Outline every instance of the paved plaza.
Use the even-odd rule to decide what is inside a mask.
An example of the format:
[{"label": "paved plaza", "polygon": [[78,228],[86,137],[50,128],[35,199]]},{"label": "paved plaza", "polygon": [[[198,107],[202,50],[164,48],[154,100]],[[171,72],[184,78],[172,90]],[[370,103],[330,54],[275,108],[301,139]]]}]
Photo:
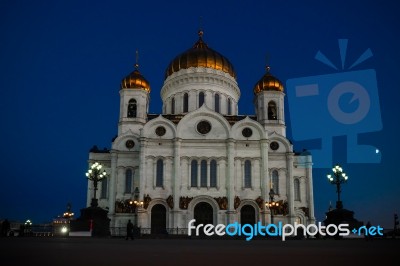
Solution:
[{"label": "paved plaza", "polygon": [[400,240],[388,239],[375,239],[371,242],[361,239],[333,240],[335,239],[318,240],[314,239],[290,240],[283,242],[279,240],[256,240],[247,242],[243,240],[209,240],[187,239],[144,239],[126,240],[122,238],[95,238],[71,237],[67,238],[45,237],[28,237],[24,238],[14,237],[0,238],[1,258],[1,265],[90,265],[96,266],[103,265],[228,265],[244,265],[249,266],[256,263],[260,265],[273,265],[270,263],[280,263],[279,265],[369,265],[377,262],[390,261],[389,265],[399,265],[400,255]]}]

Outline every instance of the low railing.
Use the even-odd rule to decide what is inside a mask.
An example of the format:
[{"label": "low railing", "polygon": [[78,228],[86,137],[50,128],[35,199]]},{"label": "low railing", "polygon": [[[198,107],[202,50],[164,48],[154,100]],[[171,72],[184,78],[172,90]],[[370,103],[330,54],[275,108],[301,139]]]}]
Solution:
[{"label": "low railing", "polygon": [[[144,236],[149,235],[172,235],[181,236],[188,235],[188,228],[167,228],[163,231],[158,231],[156,232],[150,228],[140,228],[140,227],[136,229],[136,235]],[[126,232],[126,227],[110,227],[110,232],[111,236],[119,237],[120,236],[126,236],[127,230]]]}]

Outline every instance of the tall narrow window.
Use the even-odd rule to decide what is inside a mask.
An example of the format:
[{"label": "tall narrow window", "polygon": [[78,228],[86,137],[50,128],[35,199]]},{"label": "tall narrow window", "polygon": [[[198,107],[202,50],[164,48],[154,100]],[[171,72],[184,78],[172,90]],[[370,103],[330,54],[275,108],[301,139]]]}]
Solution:
[{"label": "tall narrow window", "polygon": [[247,188],[251,188],[251,162],[250,160],[246,160],[244,164],[244,187]]},{"label": "tall narrow window", "polygon": [[272,173],[272,187],[275,194],[279,194],[279,175],[277,170],[274,170]]},{"label": "tall narrow window", "polygon": [[276,103],[274,101],[270,101],[268,104],[268,119],[271,120],[277,120],[277,110]]},{"label": "tall narrow window", "polygon": [[202,160],[201,163],[200,168],[201,172],[200,176],[201,174],[200,185],[202,187],[207,187],[207,162],[206,160]]},{"label": "tall narrow window", "polygon": [[294,179],[294,200],[299,201],[301,200],[300,195],[300,182],[298,178]]},{"label": "tall narrow window", "polygon": [[184,113],[188,112],[188,108],[189,98],[188,93],[186,93],[184,94],[183,107],[183,111]]},{"label": "tall narrow window", "polygon": [[108,179],[106,178],[105,178],[101,180],[101,191],[100,198],[104,199],[107,198],[107,194],[108,186],[107,188],[108,182],[107,183]]},{"label": "tall narrow window", "polygon": [[175,114],[175,101],[174,96],[171,101],[171,114]]},{"label": "tall narrow window", "polygon": [[133,182],[132,178],[133,174],[132,176],[132,171],[131,169],[127,169],[125,175],[126,173],[125,178],[125,193],[132,193],[132,180]]},{"label": "tall narrow window", "polygon": [[218,93],[214,95],[216,96],[214,98],[215,102],[215,112],[218,112],[219,114],[220,110],[220,97]]},{"label": "tall narrow window", "polygon": [[228,98],[228,115],[231,115],[232,113],[232,105],[231,100],[232,99]]},{"label": "tall narrow window", "polygon": [[210,187],[217,187],[217,164],[216,160],[211,160],[210,165]]},{"label": "tall narrow window", "polygon": [[200,92],[199,95],[199,107],[201,107],[204,103],[205,97],[204,92]]},{"label": "tall narrow window", "polygon": [[128,105],[127,115],[129,118],[133,118],[137,117],[137,101],[134,99],[130,99]]},{"label": "tall narrow window", "polygon": [[164,166],[162,158],[157,160],[156,175],[156,187],[163,187],[163,182]]},{"label": "tall narrow window", "polygon": [[196,160],[193,160],[191,163],[191,187],[197,187],[197,179],[198,165]]}]

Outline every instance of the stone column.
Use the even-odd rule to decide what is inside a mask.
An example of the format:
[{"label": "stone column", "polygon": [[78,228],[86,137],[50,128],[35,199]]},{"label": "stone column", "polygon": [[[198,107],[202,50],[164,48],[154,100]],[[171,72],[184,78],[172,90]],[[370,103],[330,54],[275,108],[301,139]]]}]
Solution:
[{"label": "stone column", "polygon": [[306,191],[308,192],[307,195],[307,199],[309,210],[309,224],[315,224],[314,208],[313,191],[313,184],[312,169],[312,165],[311,156],[307,156],[307,161],[305,165],[306,169],[306,178],[307,187]]},{"label": "stone column", "polygon": [[288,198],[289,216],[288,214],[289,219],[289,223],[293,224],[295,220],[294,201],[294,187],[293,168],[293,153],[288,153],[286,154],[287,168],[287,184]]},{"label": "stone column", "polygon": [[179,138],[175,138],[174,141],[174,163],[172,179],[172,186],[174,205],[172,212],[173,216],[173,226],[174,228],[179,227],[180,215],[179,203],[180,193],[181,174],[181,170],[180,163],[181,165],[180,157],[181,141],[183,141]]},{"label": "stone column", "polygon": [[145,151],[147,140],[145,137],[140,137],[140,141],[139,160],[140,164],[139,165],[139,189],[140,191],[139,200],[142,200],[143,198],[145,188],[146,176],[145,177],[146,168]]},{"label": "stone column", "polygon": [[[264,203],[268,201],[269,186],[270,182],[270,178],[268,166],[268,152],[269,142],[267,139],[263,139],[260,141],[261,157],[261,168],[260,172],[261,194],[262,199],[263,197]],[[262,217],[262,223],[265,224],[269,221],[270,223],[270,210],[266,208],[265,203],[262,207],[261,215]]]},{"label": "stone column", "polygon": [[228,202],[227,219],[227,224],[234,222],[236,212],[234,208],[234,187],[235,177],[234,166],[235,140],[231,138],[227,140],[227,151],[228,165],[226,173],[226,185]]},{"label": "stone column", "polygon": [[109,211],[108,215],[114,215],[115,211],[115,203],[117,179],[117,168],[116,170],[117,164],[117,154],[115,150],[112,150],[111,153],[111,169],[110,182],[109,201]]}]

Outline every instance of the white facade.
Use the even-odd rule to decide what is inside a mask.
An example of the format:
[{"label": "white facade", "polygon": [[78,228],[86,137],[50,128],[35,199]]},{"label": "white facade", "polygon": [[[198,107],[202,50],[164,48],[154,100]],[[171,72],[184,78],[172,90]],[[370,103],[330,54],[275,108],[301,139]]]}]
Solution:
[{"label": "white facade", "polygon": [[[100,184],[98,192],[99,206],[108,210],[111,227],[124,227],[129,218],[143,228],[150,228],[156,233],[168,228],[187,228],[189,220],[195,219],[200,223],[226,224],[237,221],[241,223],[255,223],[260,220],[263,224],[271,223],[271,211],[266,203],[270,201],[269,194],[271,187],[276,194],[274,200],[281,204],[273,213],[273,222],[293,223],[297,221],[306,225],[315,222],[314,213],[312,175],[312,160],[309,154],[300,155],[293,152],[293,146],[286,137],[286,130],[284,118],[284,91],[270,91],[266,89],[255,95],[256,116],[238,116],[238,102],[241,94],[234,76],[215,67],[205,67],[199,66],[180,69],[166,77],[161,93],[163,104],[163,113],[159,115],[148,114],[149,100],[149,90],[138,87],[120,89],[120,113],[117,139],[113,140],[111,150],[107,151],[92,150],[89,155],[89,165],[96,161],[104,164],[110,176]],[[268,104],[272,99],[276,104],[276,115],[273,120],[268,117]],[[130,200],[135,200],[135,187],[140,191],[137,200],[144,202],[143,206],[134,207]],[[133,98],[136,102],[134,118],[128,115],[129,103]],[[92,183],[88,182],[87,206],[89,206],[93,193]]]}]

